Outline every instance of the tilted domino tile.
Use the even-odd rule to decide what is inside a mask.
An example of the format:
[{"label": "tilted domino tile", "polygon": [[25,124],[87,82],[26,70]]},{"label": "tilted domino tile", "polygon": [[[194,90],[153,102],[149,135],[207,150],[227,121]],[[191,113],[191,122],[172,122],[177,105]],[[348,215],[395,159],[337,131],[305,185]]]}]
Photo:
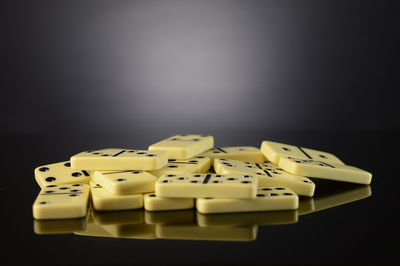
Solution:
[{"label": "tilted domino tile", "polygon": [[118,195],[113,194],[108,191],[94,181],[90,181],[90,186],[92,198],[93,208],[96,210],[103,210],[101,211],[110,210],[125,210],[143,208],[143,194]]},{"label": "tilted domino tile", "polygon": [[192,135],[176,135],[169,138],[153,144],[148,147],[149,151],[164,151],[168,152],[168,159],[189,159],[200,154],[201,153],[212,148],[214,144],[214,139],[212,136]]},{"label": "tilted domino tile", "polygon": [[207,214],[203,214],[197,211],[197,222],[199,226],[204,227],[227,227],[247,225],[271,225],[292,224],[298,222],[298,210],[289,210],[287,211],[269,211],[259,212],[237,213],[227,213]]},{"label": "tilted domino tile", "polygon": [[75,219],[45,220],[38,220],[34,219],[34,232],[37,234],[69,234],[74,232],[83,231],[86,229],[86,225],[85,218],[73,218]]},{"label": "tilted domino tile", "polygon": [[168,157],[167,153],[162,151],[133,150],[127,149],[118,149],[110,148],[108,149],[95,150],[82,152],[71,157],[70,159],[72,168],[76,169],[99,170],[156,170],[161,168],[167,163]]},{"label": "tilted domino tile", "polygon": [[90,179],[90,172],[85,170],[76,170],[71,169],[71,165],[69,161],[62,162],[56,163],[40,166],[35,168],[34,172],[35,178],[39,186],[42,188],[46,187],[48,185],[72,184],[73,183],[88,183]]},{"label": "tilted domino tile", "polygon": [[201,156],[205,156],[211,158],[211,163],[213,164],[215,158],[224,158],[237,160],[244,161],[259,163],[263,163],[265,161],[265,157],[259,148],[250,146],[239,146],[235,147],[227,147],[215,148],[207,151],[201,154]]},{"label": "tilted domino tile", "polygon": [[89,198],[89,185],[85,184],[68,184],[64,185],[49,185],[41,190],[33,205],[33,215],[35,219],[63,219],[84,217],[87,213]]},{"label": "tilted domino tile", "polygon": [[157,179],[157,177],[145,171],[134,170],[132,171],[93,171],[93,180],[102,186],[107,190],[112,193],[116,195],[124,195],[141,193],[154,192],[154,185]]},{"label": "tilted domino tile", "polygon": [[272,187],[285,187],[290,189],[297,194],[303,196],[313,196],[315,189],[315,184],[309,178],[301,176],[291,174],[278,167],[278,166],[272,163],[267,163],[259,164],[257,163],[243,162],[235,160],[230,160],[222,158],[220,159],[215,159],[215,163],[214,166],[219,174],[250,174],[258,176],[258,186],[261,187],[267,186]]},{"label": "tilted domino tile", "polygon": [[251,175],[234,175],[192,174],[190,175],[167,175],[160,177],[155,186],[155,193],[158,197],[189,198],[211,197],[222,198],[254,198],[256,194],[258,182],[257,178]]},{"label": "tilted domino tile", "polygon": [[278,188],[264,187],[258,189],[256,199],[234,199],[228,198],[224,199],[208,198],[201,198],[196,200],[196,208],[201,213],[220,213],[243,212],[261,211],[282,210],[293,210],[298,208],[298,196],[292,191],[286,188]]},{"label": "tilted domino tile", "polygon": [[328,194],[329,195],[323,195],[303,201],[303,198],[300,202],[299,207],[299,215],[307,214],[319,211],[338,206],[346,204],[363,199],[368,197],[372,194],[370,185],[364,186],[366,185],[358,185],[357,187],[353,187],[350,189],[346,189],[346,190]]},{"label": "tilted domino tile", "polygon": [[194,199],[192,198],[173,198],[157,197],[155,193],[149,193],[144,195],[144,206],[145,210],[150,211],[178,210],[189,209],[190,209],[194,207]]},{"label": "tilted domino tile", "polygon": [[254,225],[250,225],[229,227],[201,227],[196,224],[156,224],[156,238],[167,239],[190,240],[197,240],[220,241],[254,241],[257,237],[258,227]]},{"label": "tilted domino tile", "polygon": [[347,182],[362,184],[370,184],[372,178],[372,174],[368,172],[358,168],[352,166],[346,165],[340,165],[330,164],[322,161],[310,160],[305,160],[292,157],[282,157],[279,163],[279,167],[283,168],[287,172],[297,175],[301,175],[316,178],[327,179],[331,180]]},{"label": "tilted domino tile", "polygon": [[190,209],[189,210],[185,210],[163,211],[161,212],[145,211],[144,214],[146,224],[189,224],[194,222],[195,220],[195,211],[194,209]]},{"label": "tilted domino tile", "polygon": [[279,161],[282,156],[286,156],[295,157],[301,159],[312,159],[322,161],[326,163],[330,163],[343,165],[344,163],[338,158],[333,154],[317,150],[291,145],[276,142],[268,141],[263,141],[261,145],[261,150],[269,161],[276,164],[279,164]]},{"label": "tilted domino tile", "polygon": [[182,174],[187,173],[185,174],[196,173],[203,173],[209,170],[211,163],[210,158],[201,156],[197,156],[190,159],[184,159],[180,160],[174,159],[169,159],[167,165],[160,169],[154,171],[150,171],[150,173],[158,177],[168,174]]}]

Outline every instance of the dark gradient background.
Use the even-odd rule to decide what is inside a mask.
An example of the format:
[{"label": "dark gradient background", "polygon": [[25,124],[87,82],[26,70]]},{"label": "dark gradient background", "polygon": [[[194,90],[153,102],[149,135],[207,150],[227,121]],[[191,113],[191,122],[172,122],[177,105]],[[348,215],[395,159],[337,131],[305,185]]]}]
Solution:
[{"label": "dark gradient background", "polygon": [[164,1],[5,1],[1,9],[2,85],[2,135],[71,135],[124,134],[156,132],[174,133],[189,132],[214,132],[276,130],[378,130],[399,129],[400,124],[395,107],[399,99],[393,95],[397,86],[394,81],[399,69],[394,67],[400,51],[394,37],[399,34],[397,11],[385,1],[211,1],[170,0]]},{"label": "dark gradient background", "polygon": [[[227,264],[364,265],[399,265],[398,240],[400,236],[398,222],[398,161],[400,119],[398,91],[399,87],[399,9],[389,1],[237,1],[233,0],[63,1],[17,1],[0,2],[1,129],[2,165],[0,187],[2,242],[6,244],[0,259],[0,264],[109,263],[160,264]],[[36,235],[33,231],[32,204],[39,191],[32,170],[39,165],[68,160],[70,156],[83,150],[108,147],[146,148],[150,144],[172,135],[188,133],[215,135],[215,146],[260,145],[262,140],[268,139],[332,152],[345,162],[373,173],[372,196],[360,201],[304,216],[292,225],[259,227],[258,240],[248,243],[170,240],[143,241],[139,240],[81,237],[74,235]],[[325,189],[317,184],[316,197]]]}]

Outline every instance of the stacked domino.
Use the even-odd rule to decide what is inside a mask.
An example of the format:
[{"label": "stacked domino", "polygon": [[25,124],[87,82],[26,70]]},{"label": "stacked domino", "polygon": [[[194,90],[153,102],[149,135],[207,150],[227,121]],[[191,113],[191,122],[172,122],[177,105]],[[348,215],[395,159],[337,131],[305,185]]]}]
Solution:
[{"label": "stacked domino", "polygon": [[191,135],[177,135],[148,146],[148,150],[118,149],[113,148],[81,152],[71,157],[69,161],[36,167],[35,172],[35,179],[42,189],[33,205],[33,215],[35,219],[56,219],[86,217],[89,204],[97,211],[127,210],[143,208],[148,211],[181,210],[190,209],[196,206],[198,212],[205,214],[260,211],[293,210],[299,208],[299,196],[313,197],[316,186],[309,177],[364,184],[370,184],[372,176],[370,173],[355,167],[347,165],[330,153],[269,141],[263,141],[260,149],[253,147],[232,147],[214,148],[214,140],[213,136]]}]

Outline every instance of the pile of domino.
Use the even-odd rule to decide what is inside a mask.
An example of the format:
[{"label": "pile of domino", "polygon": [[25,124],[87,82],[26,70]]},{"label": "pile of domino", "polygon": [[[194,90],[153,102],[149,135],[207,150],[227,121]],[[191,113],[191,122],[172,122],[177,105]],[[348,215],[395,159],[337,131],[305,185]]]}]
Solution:
[{"label": "pile of domino", "polygon": [[299,206],[299,196],[313,197],[316,184],[309,178],[318,178],[369,185],[373,174],[355,167],[345,164],[331,153],[269,141],[263,141],[260,148],[247,146],[214,148],[214,140],[213,136],[191,135],[177,135],[148,146],[148,150],[119,149],[111,148],[81,152],[72,156],[69,161],[39,166],[34,170],[35,178],[41,189],[33,205],[33,215],[35,219],[63,219],[83,217],[87,215],[89,204],[97,211],[127,210],[143,208],[148,211],[182,210],[196,207],[198,212],[206,214],[261,211],[294,210]]}]

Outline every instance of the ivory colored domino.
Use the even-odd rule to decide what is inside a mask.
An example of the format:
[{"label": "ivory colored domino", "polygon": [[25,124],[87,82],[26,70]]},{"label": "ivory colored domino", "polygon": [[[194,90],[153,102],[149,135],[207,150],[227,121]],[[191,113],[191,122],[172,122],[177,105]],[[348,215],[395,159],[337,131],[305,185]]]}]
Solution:
[{"label": "ivory colored domino", "polygon": [[194,199],[192,198],[173,198],[157,197],[155,193],[149,193],[144,195],[144,206],[145,210],[150,211],[158,211],[173,210],[177,210],[190,209],[194,207]]},{"label": "ivory colored domino", "polygon": [[201,213],[222,213],[245,212],[259,211],[292,210],[297,209],[299,204],[298,196],[292,191],[286,188],[278,188],[264,187],[258,189],[256,199],[234,199],[228,198],[224,199],[206,198],[201,198],[196,200],[196,208]]},{"label": "ivory colored domino", "polygon": [[291,157],[282,157],[279,163],[279,167],[283,168],[287,172],[297,175],[301,175],[316,178],[327,179],[331,180],[363,184],[369,185],[372,178],[372,174],[368,172],[358,168],[352,166],[346,165],[342,165],[330,164],[323,161],[310,160],[302,159]]},{"label": "ivory colored domino", "polygon": [[199,226],[204,227],[227,227],[249,225],[271,225],[292,224],[298,222],[298,210],[290,210],[288,211],[273,211],[257,212],[235,213],[227,213],[207,214],[203,214],[197,211],[197,222]]},{"label": "ivory colored domino", "polygon": [[212,148],[214,144],[214,139],[212,136],[192,135],[176,135],[169,138],[153,144],[148,147],[149,151],[167,151],[169,159],[188,159],[198,155],[203,152]]},{"label": "ivory colored domino", "polygon": [[228,198],[255,198],[258,183],[258,179],[251,175],[241,175],[197,174],[192,174],[190,175],[165,175],[159,178],[155,186],[155,193],[158,197],[181,198],[198,198],[205,197]]},{"label": "ivory colored domino", "polygon": [[89,186],[86,184],[69,184],[67,185],[49,185],[41,190],[33,205],[33,217],[36,219],[61,219],[78,218],[86,216],[88,207],[89,197]]},{"label": "ivory colored domino", "polygon": [[254,241],[257,237],[258,227],[253,225],[240,226],[228,227],[201,227],[196,224],[156,224],[156,234],[157,238],[166,239],[191,240],[197,240],[220,241]]},{"label": "ivory colored domino", "polygon": [[125,210],[143,208],[143,194],[116,195],[111,193],[105,189],[99,184],[94,181],[90,181],[90,186],[92,198],[93,208],[96,210],[106,211],[111,210]]},{"label": "ivory colored domino", "polygon": [[155,183],[157,179],[157,177],[145,171],[134,170],[132,171],[93,171],[93,180],[97,183],[104,187],[103,188],[116,195],[125,195],[141,193],[153,192]]},{"label": "ivory colored domino", "polygon": [[261,164],[248,162],[244,162],[222,158],[215,160],[214,166],[218,174],[249,174],[258,176],[258,187],[285,187],[290,189],[297,194],[303,196],[314,196],[315,184],[307,177],[297,175],[293,175],[283,170],[283,169],[272,163],[265,163]]},{"label": "ivory colored domino", "polygon": [[238,146],[234,147],[224,147],[211,149],[201,154],[203,156],[211,158],[213,165],[214,159],[219,158],[224,158],[243,161],[253,162],[258,163],[262,163],[265,161],[265,157],[259,148],[251,146]]},{"label": "ivory colored domino", "polygon": [[37,167],[34,171],[35,179],[39,186],[42,188],[46,187],[48,185],[59,185],[63,184],[84,183],[88,183],[91,177],[89,171],[83,170],[76,170],[71,169],[70,161],[65,161],[63,162],[49,164]]},{"label": "ivory colored domino", "polygon": [[341,165],[345,165],[342,161],[333,154],[317,150],[291,145],[276,142],[268,141],[263,141],[261,145],[261,150],[268,160],[275,164],[279,164],[279,161],[282,156],[286,156],[295,157],[301,159],[306,159],[317,160],[322,161],[326,163],[331,163]]},{"label": "ivory colored domino", "polygon": [[202,156],[198,156],[190,159],[184,159],[180,160],[174,159],[169,159],[167,165],[160,169],[155,171],[150,171],[150,173],[158,177],[168,174],[183,174],[200,173],[204,173],[209,170],[211,163],[210,158]]},{"label": "ivory colored domino", "polygon": [[71,165],[73,169],[102,170],[156,170],[161,168],[167,163],[168,155],[166,152],[160,151],[135,150],[127,149],[123,149],[107,148],[109,149],[94,150],[82,152],[71,157]]}]

